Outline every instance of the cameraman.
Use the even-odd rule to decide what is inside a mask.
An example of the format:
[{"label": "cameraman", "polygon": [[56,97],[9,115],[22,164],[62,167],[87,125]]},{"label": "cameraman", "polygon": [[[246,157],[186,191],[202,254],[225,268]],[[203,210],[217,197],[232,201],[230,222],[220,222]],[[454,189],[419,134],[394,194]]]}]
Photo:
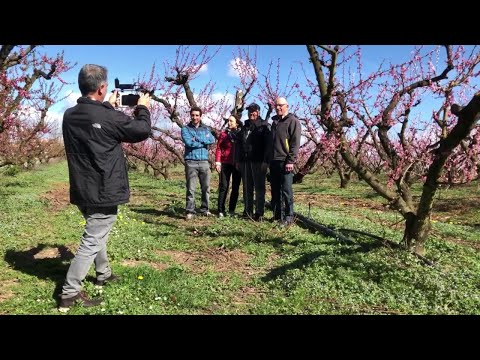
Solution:
[{"label": "cameraman", "polygon": [[88,64],[83,66],[78,75],[79,88],[82,95],[77,101],[77,105],[67,110],[64,115],[62,127],[65,149],[68,163],[70,184],[70,202],[78,206],[86,222],[80,245],[70,265],[60,297],[59,311],[67,311],[77,301],[86,307],[95,306],[101,304],[101,299],[90,300],[82,290],[82,284],[93,262],[96,272],[96,285],[102,286],[106,282],[116,281],[120,278],[113,274],[109,265],[106,247],[108,236],[116,219],[118,205],[129,202],[129,187],[126,163],[122,147],[122,142],[136,143],[147,139],[151,131],[151,122],[149,108],[150,94],[140,94],[134,114],[134,118],[114,109],[119,99],[116,89],[107,102],[103,102],[107,93],[107,68],[98,65]]}]

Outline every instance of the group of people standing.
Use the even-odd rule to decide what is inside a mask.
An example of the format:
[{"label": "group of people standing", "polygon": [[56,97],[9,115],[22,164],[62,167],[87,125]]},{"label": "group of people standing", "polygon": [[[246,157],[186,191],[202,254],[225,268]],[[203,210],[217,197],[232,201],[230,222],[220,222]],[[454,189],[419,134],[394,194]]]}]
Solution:
[{"label": "group of people standing", "polygon": [[[226,200],[231,179],[232,188],[228,208],[228,215],[234,215],[238,199],[240,182],[243,184],[244,211],[242,216],[257,221],[263,221],[265,208],[266,176],[268,169],[270,169],[271,194],[274,219],[280,221],[284,226],[293,222],[293,170],[297,160],[301,135],[301,126],[299,120],[288,111],[288,103],[284,97],[278,97],[275,102],[276,115],[272,117],[272,126],[260,117],[260,105],[253,103],[247,107],[248,118],[243,125],[236,115],[228,117],[227,128],[219,134],[215,156],[215,169],[219,172],[218,217],[226,216]],[[185,144],[185,163],[187,190],[186,199],[186,219],[192,219],[196,213],[194,195],[197,178],[199,179],[202,195],[199,213],[208,216],[212,215],[209,210],[210,174],[208,159],[208,146],[214,143],[214,138],[207,127],[201,123],[201,110],[193,107],[190,112],[191,122],[182,129],[182,138]]]},{"label": "group of people standing", "polygon": [[[130,193],[127,169],[122,143],[136,143],[147,139],[151,133],[150,94],[140,95],[132,117],[116,110],[120,101],[120,95],[115,89],[105,102],[108,91],[108,71],[104,66],[85,64],[78,74],[78,83],[82,96],[77,100],[77,104],[64,113],[62,128],[69,173],[70,189],[70,202],[78,207],[85,220],[84,230],[79,247],[69,267],[59,298],[59,311],[68,311],[76,302],[88,307],[101,305],[102,299],[90,299],[82,289],[82,285],[91,266],[95,267],[95,285],[101,287],[107,283],[120,281],[120,277],[112,273],[107,254],[107,240],[118,215],[118,205],[129,202]],[[292,171],[297,158],[300,142],[301,127],[298,119],[288,112],[288,104],[284,98],[277,98],[275,104],[277,115],[273,117],[272,127],[260,118],[260,106],[253,104],[248,106],[248,119],[243,127],[240,120],[232,115],[228,120],[228,128],[219,136],[216,155],[216,168],[220,173],[218,216],[224,216],[229,183],[232,177],[232,190],[229,205],[229,214],[234,214],[238,197],[239,183],[242,178],[245,207],[244,215],[258,221],[263,220],[265,200],[265,177],[268,166],[271,173],[272,203],[275,219],[287,224],[293,221]],[[186,198],[186,218],[191,220],[196,212],[194,195],[197,177],[200,181],[202,194],[199,212],[209,216],[210,171],[208,160],[208,147],[215,142],[215,138],[207,127],[201,122],[202,110],[196,106],[190,109],[191,121],[180,131],[185,144]],[[282,200],[286,209],[282,212]],[[253,208],[255,191],[255,213]]]}]

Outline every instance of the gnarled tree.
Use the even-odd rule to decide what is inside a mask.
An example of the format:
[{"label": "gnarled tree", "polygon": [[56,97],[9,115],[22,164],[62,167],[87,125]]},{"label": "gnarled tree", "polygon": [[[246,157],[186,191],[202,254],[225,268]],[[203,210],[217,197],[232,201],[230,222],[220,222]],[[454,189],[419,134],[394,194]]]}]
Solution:
[{"label": "gnarled tree", "polygon": [[[469,80],[476,76],[475,70],[480,60],[480,53],[476,48],[467,56],[464,47],[445,46],[444,66],[435,64],[440,55],[438,48],[424,54],[421,47],[414,51],[410,60],[400,64],[380,65],[378,69],[366,77],[362,74],[360,51],[355,52],[358,60],[356,77],[350,75],[347,79],[339,79],[338,73],[345,75],[348,71],[339,72],[338,67],[339,63],[346,67],[346,59],[352,58],[339,47],[307,45],[316,80],[315,92],[320,95],[317,116],[318,121],[338,143],[340,153],[346,164],[350,167],[379,194],[388,201],[390,206],[399,211],[405,220],[404,243],[408,248],[423,255],[430,230],[430,216],[435,195],[444,165],[456,147],[467,138],[479,117],[480,94],[476,93],[465,108],[453,104],[455,97],[469,87]],[[367,134],[366,143],[368,147],[365,151],[374,152],[381,161],[388,178],[385,182],[371,168],[364,158],[355,156],[355,147],[351,143],[360,141],[361,137],[349,138],[351,127]],[[435,96],[443,96],[439,110],[445,114],[446,121],[442,131],[437,131],[435,121],[425,121],[423,117],[411,118],[416,106]],[[419,202],[413,200],[412,184],[421,179],[424,185]],[[455,93],[456,88],[463,90]],[[459,117],[451,117],[451,113]]]},{"label": "gnarled tree", "polygon": [[64,83],[60,75],[71,68],[70,64],[64,61],[63,54],[52,57],[39,53],[36,45],[25,46],[9,45],[1,45],[0,50],[0,166],[11,164],[20,164],[27,163],[35,157],[43,157],[42,153],[49,146],[49,142],[45,138],[51,129],[46,122],[47,112],[54,103],[61,100],[59,95]]}]

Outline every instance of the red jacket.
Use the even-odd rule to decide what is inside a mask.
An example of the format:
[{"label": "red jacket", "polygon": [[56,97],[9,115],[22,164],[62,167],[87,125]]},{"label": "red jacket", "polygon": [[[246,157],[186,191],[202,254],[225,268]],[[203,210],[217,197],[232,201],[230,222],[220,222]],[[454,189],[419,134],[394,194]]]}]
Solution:
[{"label": "red jacket", "polygon": [[227,130],[222,131],[218,139],[217,146],[215,154],[215,162],[225,163],[234,165],[234,148],[235,134]]}]

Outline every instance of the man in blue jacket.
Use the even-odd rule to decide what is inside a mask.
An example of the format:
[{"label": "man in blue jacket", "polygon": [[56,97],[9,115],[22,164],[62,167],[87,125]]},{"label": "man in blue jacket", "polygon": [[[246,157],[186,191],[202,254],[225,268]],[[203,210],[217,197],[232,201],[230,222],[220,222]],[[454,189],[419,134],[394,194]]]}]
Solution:
[{"label": "man in blue jacket", "polygon": [[86,307],[95,306],[101,304],[101,299],[92,300],[80,289],[91,265],[95,263],[96,277],[96,285],[102,286],[106,282],[116,281],[120,278],[112,274],[107,257],[107,240],[117,216],[117,208],[119,204],[127,203],[130,195],[126,162],[121,143],[126,142],[133,143],[143,141],[149,137],[151,130],[151,122],[149,108],[150,94],[141,94],[134,112],[134,118],[114,109],[119,100],[116,89],[107,102],[103,102],[107,93],[107,68],[98,65],[88,64],[83,66],[78,75],[78,83],[82,96],[77,101],[77,105],[67,110],[64,115],[62,127],[69,172],[70,186],[70,202],[78,207],[86,221],[80,245],[67,273],[60,297],[59,311],[65,312],[77,302]]},{"label": "man in blue jacket", "polygon": [[183,127],[181,131],[181,135],[185,145],[185,152],[184,156],[185,162],[186,184],[186,220],[191,220],[196,213],[195,208],[195,190],[198,177],[200,181],[201,193],[201,206],[199,212],[206,216],[210,216],[209,206],[210,184],[210,178],[211,174],[208,160],[209,156],[208,146],[214,143],[215,139],[207,127],[201,122],[202,110],[198,107],[192,107],[190,111],[191,120],[190,123]]}]

